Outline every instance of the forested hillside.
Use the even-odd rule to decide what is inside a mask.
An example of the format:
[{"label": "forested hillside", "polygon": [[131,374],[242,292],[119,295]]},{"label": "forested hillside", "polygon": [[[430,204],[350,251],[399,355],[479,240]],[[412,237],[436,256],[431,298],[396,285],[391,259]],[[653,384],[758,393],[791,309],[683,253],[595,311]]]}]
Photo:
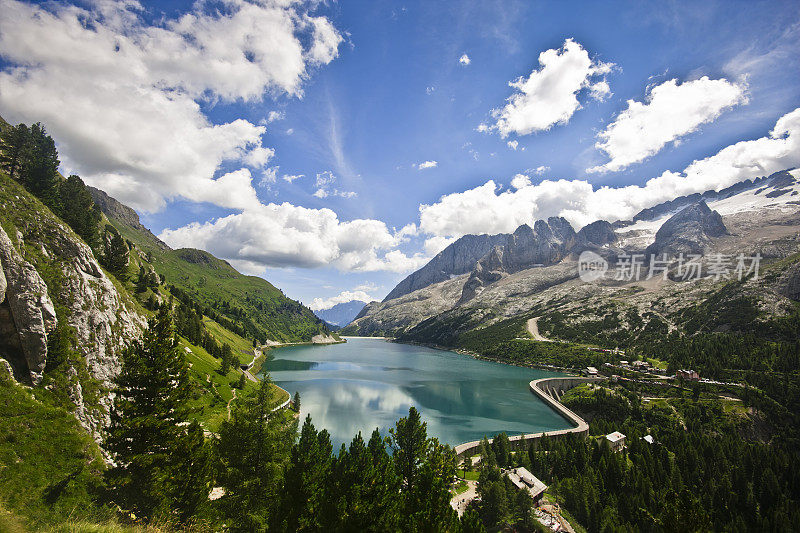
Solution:
[{"label": "forested hillside", "polygon": [[113,227],[130,243],[136,247],[142,260],[148,263],[168,286],[177,289],[183,299],[192,301],[203,310],[204,314],[243,337],[256,340],[260,345],[270,341],[284,342],[309,341],[315,335],[329,333],[323,322],[314,315],[312,311],[296,301],[289,299],[278,289],[261,277],[241,275],[230,264],[202,250],[192,249],[172,250],[141,225],[135,212],[97,189],[90,188],[93,196]]}]

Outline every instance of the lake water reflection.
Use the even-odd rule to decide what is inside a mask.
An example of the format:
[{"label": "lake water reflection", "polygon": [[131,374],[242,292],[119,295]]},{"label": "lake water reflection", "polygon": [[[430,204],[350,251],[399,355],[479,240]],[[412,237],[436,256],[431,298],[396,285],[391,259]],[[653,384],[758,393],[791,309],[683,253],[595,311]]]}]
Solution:
[{"label": "lake water reflection", "polygon": [[558,374],[482,361],[451,352],[389,342],[379,339],[352,338],[345,344],[325,346],[299,346],[280,348],[272,352],[274,359],[264,365],[274,382],[291,393],[301,392],[301,417],[311,414],[315,427],[329,430],[335,447],[348,442],[360,430],[366,439],[376,426],[384,433],[414,405],[428,424],[428,433],[451,445],[455,445],[504,431],[510,435],[545,431],[570,427],[567,422],[529,391],[528,384],[531,380]]}]

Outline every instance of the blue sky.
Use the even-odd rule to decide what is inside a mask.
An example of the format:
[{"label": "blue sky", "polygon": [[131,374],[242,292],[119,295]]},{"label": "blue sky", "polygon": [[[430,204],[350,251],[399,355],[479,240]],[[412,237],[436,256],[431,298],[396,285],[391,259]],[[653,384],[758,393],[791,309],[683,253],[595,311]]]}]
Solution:
[{"label": "blue sky", "polygon": [[0,0],[6,24],[0,21],[0,115],[11,121],[42,121],[59,143],[63,167],[140,210],[144,223],[172,245],[205,247],[246,272],[264,276],[291,296],[319,306],[359,295],[381,299],[396,282],[463,233],[509,231],[521,223],[552,215],[564,216],[577,227],[598,218],[629,218],[637,210],[680,194],[713,188],[796,164],[800,119],[791,113],[800,106],[799,69],[800,13],[797,2],[451,2],[342,1],[307,4],[300,2],[94,2],[37,4]]}]

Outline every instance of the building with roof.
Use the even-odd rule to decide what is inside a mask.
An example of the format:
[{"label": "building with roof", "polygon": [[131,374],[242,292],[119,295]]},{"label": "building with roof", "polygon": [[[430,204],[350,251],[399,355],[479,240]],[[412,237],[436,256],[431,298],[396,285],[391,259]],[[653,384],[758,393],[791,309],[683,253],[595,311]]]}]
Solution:
[{"label": "building with roof", "polygon": [[615,452],[622,451],[625,445],[626,436],[619,431],[615,431],[605,436],[606,441],[608,442],[611,448]]},{"label": "building with roof", "polygon": [[507,470],[506,475],[512,483],[520,490],[527,490],[531,496],[535,505],[542,498],[547,487],[542,481],[537,478],[524,467],[519,467],[508,471]]},{"label": "building with roof", "polygon": [[598,374],[598,369],[592,366],[590,366],[586,368],[586,375],[589,376],[597,376]]},{"label": "building with roof", "polygon": [[699,373],[695,370],[687,369],[689,370],[682,369],[677,371],[676,375],[676,379],[682,379],[685,381],[699,381],[700,379]]}]

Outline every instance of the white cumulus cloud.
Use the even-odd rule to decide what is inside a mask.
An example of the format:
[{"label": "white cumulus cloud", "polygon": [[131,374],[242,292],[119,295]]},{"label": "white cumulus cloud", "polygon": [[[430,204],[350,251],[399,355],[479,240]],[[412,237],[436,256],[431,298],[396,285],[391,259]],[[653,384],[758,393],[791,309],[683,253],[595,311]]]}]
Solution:
[{"label": "white cumulus cloud", "polygon": [[[0,53],[7,64],[0,72],[0,114],[14,122],[42,121],[57,141],[64,168],[134,207],[150,211],[163,208],[167,200],[178,197],[240,209],[258,205],[249,174],[267,165],[274,152],[261,144],[266,128],[241,119],[214,125],[201,111],[202,102],[258,101],[270,93],[300,96],[310,68],[335,59],[341,37],[326,18],[308,16],[308,7],[302,2],[225,0],[225,9],[207,9],[206,2],[196,2],[186,14],[149,24],[141,16],[139,2],[86,2],[84,7],[59,3],[28,4],[14,0],[0,0]],[[239,162],[247,168],[214,178],[223,162]]]},{"label": "white cumulus cloud", "polygon": [[337,295],[329,298],[314,298],[309,306],[309,308],[315,311],[329,309],[338,304],[354,301],[370,302],[375,300],[375,298],[363,290],[354,290],[352,291],[343,291]]},{"label": "white cumulus cloud", "polygon": [[458,60],[461,65],[466,66],[470,64],[471,60],[469,56],[465,53],[464,53]]},{"label": "white cumulus cloud", "polygon": [[367,219],[343,221],[330,209],[310,209],[286,203],[278,204],[270,203],[203,223],[195,222],[179,228],[165,230],[158,236],[173,248],[191,247],[204,249],[252,273],[262,273],[266,267],[301,267],[310,268],[333,266],[343,271],[384,271],[405,272],[419,267],[428,259],[421,254],[408,256],[395,249],[406,238],[402,231],[392,233],[382,221]]},{"label": "white cumulus cloud", "polygon": [[431,168],[435,168],[438,166],[438,162],[434,160],[428,160],[414,165],[417,169],[422,170]]},{"label": "white cumulus cloud", "polygon": [[525,135],[538,131],[546,130],[557,124],[566,124],[572,116],[581,106],[578,96],[580,92],[587,89],[591,98],[604,99],[611,91],[604,77],[613,70],[614,65],[593,60],[581,45],[572,39],[567,39],[560,49],[549,49],[539,54],[540,69],[532,71],[527,78],[521,77],[508,84],[517,91],[508,98],[506,106],[492,110],[492,115],[496,122],[492,125],[480,124],[478,131],[496,130],[504,139],[510,134]]},{"label": "white cumulus cloud", "polygon": [[644,102],[628,100],[628,106],[598,136],[600,140],[595,146],[610,156],[610,162],[590,168],[587,172],[617,171],[644,160],[660,151],[667,144],[695,131],[703,124],[711,122],[733,106],[748,102],[744,86],[724,79],[714,80],[704,76],[698,79],[679,83],[674,78],[649,89]]}]

